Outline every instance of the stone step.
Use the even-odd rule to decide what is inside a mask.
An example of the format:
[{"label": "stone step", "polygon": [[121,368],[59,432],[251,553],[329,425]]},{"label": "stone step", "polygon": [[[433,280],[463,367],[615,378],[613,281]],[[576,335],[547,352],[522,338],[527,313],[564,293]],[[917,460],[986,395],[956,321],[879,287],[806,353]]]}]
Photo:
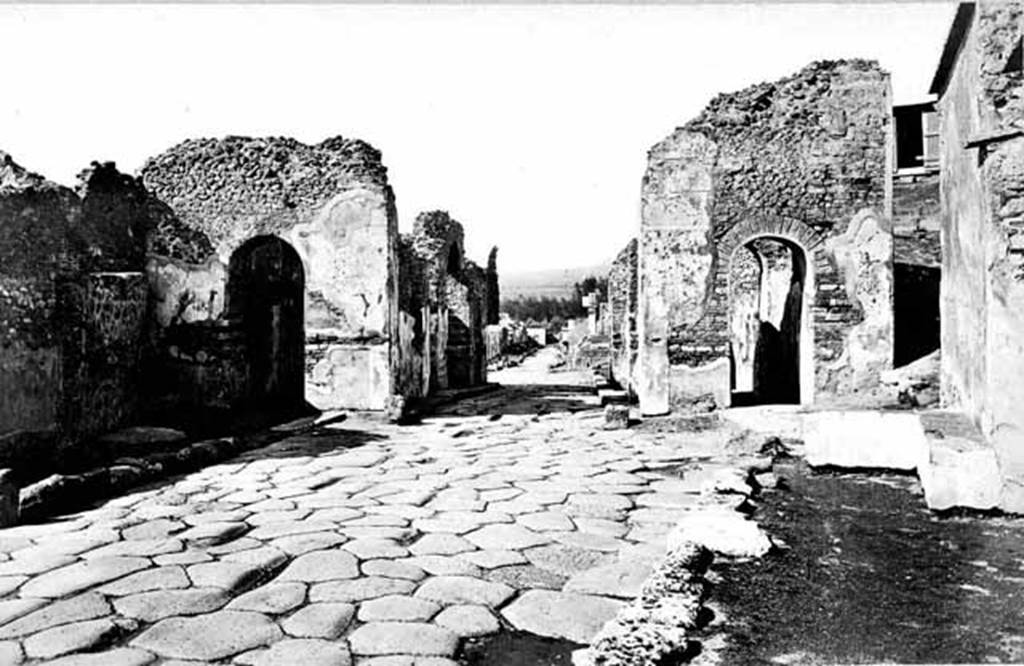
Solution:
[{"label": "stone step", "polygon": [[603,406],[611,404],[629,404],[629,399],[628,392],[624,390],[619,390],[607,388],[602,388],[597,391],[600,404]]},{"label": "stone step", "polygon": [[867,411],[823,411],[803,415],[803,435],[808,463],[813,466],[832,466],[852,468],[874,468],[913,471],[927,458],[928,444],[920,419],[916,414]]},{"label": "stone step", "polygon": [[994,449],[984,442],[983,436],[965,415],[941,413],[922,415],[929,450],[926,464],[922,464],[918,471],[928,506],[936,511],[957,507],[985,510],[995,508],[1000,502],[1002,481],[997,457]]}]

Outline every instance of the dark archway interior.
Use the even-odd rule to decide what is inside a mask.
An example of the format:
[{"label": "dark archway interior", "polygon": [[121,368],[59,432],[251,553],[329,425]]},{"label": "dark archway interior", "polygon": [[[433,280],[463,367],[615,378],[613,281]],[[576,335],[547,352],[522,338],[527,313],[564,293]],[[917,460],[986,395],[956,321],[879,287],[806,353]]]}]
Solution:
[{"label": "dark archway interior", "polygon": [[471,342],[470,337],[468,291],[459,279],[461,274],[461,254],[458,245],[453,244],[449,251],[446,268],[445,296],[448,313],[448,333],[446,349],[447,383],[449,388],[459,388],[471,385]]},{"label": "dark archway interior", "polygon": [[732,402],[733,406],[800,402],[800,340],[806,272],[806,259],[801,249],[788,241],[772,238],[758,238],[736,250],[730,265],[729,290],[730,303]]},{"label": "dark archway interior", "polygon": [[934,267],[895,263],[894,270],[893,310],[894,314],[894,366],[899,367],[912,362],[940,348],[940,292],[941,268]]},{"label": "dark archway interior", "polygon": [[249,368],[248,379],[248,397],[254,406],[283,410],[288,410],[302,403],[304,396],[305,370],[304,365],[304,274],[301,259],[293,248],[283,240],[270,236],[260,236],[247,241],[231,256],[227,292],[229,315],[242,329],[246,344]]}]

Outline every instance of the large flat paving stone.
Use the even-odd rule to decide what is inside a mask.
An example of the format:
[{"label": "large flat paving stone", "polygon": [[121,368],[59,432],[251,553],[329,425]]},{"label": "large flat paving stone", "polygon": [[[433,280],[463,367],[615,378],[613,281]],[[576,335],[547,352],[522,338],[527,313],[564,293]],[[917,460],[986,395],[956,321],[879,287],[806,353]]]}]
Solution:
[{"label": "large flat paving stone", "polygon": [[320,582],[332,580],[356,578],[359,574],[359,564],[355,555],[342,550],[322,550],[304,554],[292,561],[278,577],[279,580],[286,581]]},{"label": "large flat paving stone", "polygon": [[520,550],[545,544],[550,542],[550,538],[538,534],[524,527],[514,524],[489,524],[466,535],[465,539],[482,549],[493,549]]},{"label": "large flat paving stone", "polygon": [[355,606],[347,603],[314,603],[305,606],[282,621],[281,625],[285,632],[291,636],[332,639],[339,637],[350,624],[356,611]]},{"label": "large flat paving stone", "polygon": [[464,638],[482,636],[496,633],[500,628],[499,622],[489,609],[483,606],[473,605],[459,605],[448,607],[434,618],[434,623],[450,630]]},{"label": "large flat paving stone", "polygon": [[271,643],[281,638],[282,634],[280,628],[265,616],[257,613],[225,610],[189,618],[175,617],[162,620],[132,641],[134,647],[150,651],[166,658],[188,659],[206,661],[218,660]]},{"label": "large flat paving stone", "polygon": [[[132,648],[116,648],[101,652],[92,652],[69,655],[45,662],[49,666],[145,666],[154,662],[157,657],[147,652]],[[9,663],[3,660],[4,655],[0,654],[0,663]]]},{"label": "large flat paving stone", "polygon": [[313,602],[327,601],[338,602],[354,602],[377,598],[393,594],[407,594],[416,588],[416,582],[404,579],[398,579],[375,576],[369,576],[351,580],[335,581],[314,584],[309,593],[309,599]]},{"label": "large flat paving stone", "polygon": [[516,592],[513,588],[501,583],[497,583],[466,576],[437,576],[429,579],[420,585],[415,594],[418,598],[432,600],[444,605],[473,604],[495,607],[500,605],[512,596]]},{"label": "large flat paving stone", "polygon": [[227,610],[245,610],[276,615],[286,612],[302,604],[306,596],[306,585],[299,582],[282,582],[280,583],[271,583],[252,590],[236,598],[227,606]]},{"label": "large flat paving stone", "polygon": [[452,656],[456,651],[459,639],[455,633],[432,624],[412,622],[373,622],[361,626],[349,635],[349,643],[353,653],[357,655],[401,655]]},{"label": "large flat paving stone", "polygon": [[259,654],[253,662],[253,666],[350,666],[352,662],[351,655],[345,643],[316,639],[285,639],[276,643],[269,649]]},{"label": "large flat paving stone", "polygon": [[654,570],[653,562],[641,560],[624,560],[596,567],[573,576],[564,586],[563,591],[628,599],[638,596],[644,581]]},{"label": "large flat paving stone", "polygon": [[538,635],[570,640],[579,643],[589,643],[604,624],[615,616],[625,603],[604,597],[543,590],[532,590],[524,593],[500,613],[517,629]]},{"label": "large flat paving stone", "polygon": [[139,557],[101,557],[79,562],[41,575],[25,583],[21,589],[21,595],[28,597],[44,597],[53,598],[62,597],[121,577],[151,566],[149,560]]},{"label": "large flat paving stone", "polygon": [[62,625],[34,634],[24,641],[23,646],[27,656],[39,659],[49,659],[69,653],[88,649],[104,643],[108,643],[121,633],[121,628],[109,619],[99,619]]},{"label": "large flat paving stone", "polygon": [[441,610],[441,606],[436,602],[425,599],[401,595],[390,595],[361,603],[357,616],[360,621],[365,622],[388,621],[428,621]]},{"label": "large flat paving stone", "polygon": [[179,590],[164,590],[141,593],[127,596],[114,600],[114,607],[120,615],[141,620],[145,622],[153,622],[176,615],[192,615],[206,613],[219,609],[228,602],[229,597],[224,590],[217,588],[192,588]]},{"label": "large flat paving stone", "polygon": [[89,592],[78,596],[55,602],[28,613],[0,627],[0,640],[39,632],[55,626],[72,622],[89,620],[107,616],[112,612],[109,603],[97,592]]}]

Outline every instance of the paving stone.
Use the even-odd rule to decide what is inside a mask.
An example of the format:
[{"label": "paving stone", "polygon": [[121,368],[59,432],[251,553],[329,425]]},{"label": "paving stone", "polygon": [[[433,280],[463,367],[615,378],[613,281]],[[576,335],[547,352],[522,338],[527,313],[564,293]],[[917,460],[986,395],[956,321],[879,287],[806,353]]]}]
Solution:
[{"label": "paving stone", "polygon": [[628,533],[629,528],[625,523],[617,521],[595,518],[581,517],[577,517],[573,520],[577,528],[581,533],[594,534],[617,538],[622,538]]},{"label": "paving stone", "polygon": [[[317,509],[309,516],[309,520],[319,522],[341,523],[365,515],[364,511],[359,510],[344,506],[329,508]],[[342,502],[347,502],[347,498],[340,498],[335,501]]]},{"label": "paving stone", "polygon": [[308,517],[312,509],[302,508],[282,511],[264,511],[251,514],[246,518],[246,522],[254,527],[274,523],[300,521]]},{"label": "paving stone", "polygon": [[392,559],[404,557],[409,554],[409,550],[390,539],[378,539],[364,538],[351,541],[343,545],[342,549],[352,553],[362,560],[382,558]]},{"label": "paving stone", "polygon": [[[144,666],[155,661],[156,657],[148,652],[132,648],[116,648],[101,652],[91,652],[64,656],[47,662],[47,666]],[[0,663],[7,664],[11,663],[4,660],[0,652]]]},{"label": "paving stone", "polygon": [[165,590],[141,593],[115,599],[113,603],[118,614],[150,623],[169,617],[179,615],[192,615],[212,612],[222,607],[228,602],[229,598],[224,590],[217,588],[192,588],[181,590]]},{"label": "paving stone", "polygon": [[122,632],[122,628],[107,619],[70,623],[39,632],[24,640],[23,647],[27,656],[32,658],[49,659],[77,651],[86,650],[111,641]]},{"label": "paving stone", "polygon": [[538,534],[521,526],[512,524],[495,524],[485,526],[466,535],[465,539],[482,549],[500,549],[519,550],[544,544],[550,542],[550,538]]},{"label": "paving stone", "polygon": [[580,548],[563,544],[553,544],[524,550],[523,554],[533,565],[561,575],[568,576],[590,569],[596,566],[614,561],[614,556],[604,552]]},{"label": "paving stone", "polygon": [[[15,600],[28,604],[21,607],[11,620],[0,626],[0,640],[36,633],[58,625],[74,622],[90,620],[107,616],[111,613],[111,607],[101,594],[89,592],[78,596],[41,606],[39,600]],[[33,607],[37,608],[28,612],[24,611]]]},{"label": "paving stone", "polygon": [[306,596],[306,585],[298,582],[285,582],[283,583],[270,583],[245,593],[231,601],[226,608],[230,610],[245,610],[275,615],[284,613],[302,604]]},{"label": "paving stone", "polygon": [[432,575],[463,575],[480,577],[481,569],[472,563],[460,557],[452,557],[436,555],[423,555],[402,560],[420,568]]},{"label": "paving stone", "polygon": [[287,555],[275,548],[268,546],[254,548],[227,554],[221,557],[221,561],[245,565],[266,572],[274,571],[288,561]]},{"label": "paving stone", "polygon": [[467,576],[436,576],[429,579],[420,585],[415,594],[419,598],[432,600],[445,605],[462,604],[476,604],[494,607],[500,605],[515,593],[514,589],[504,584],[491,582]]},{"label": "paving stone", "polygon": [[394,527],[373,527],[347,526],[343,524],[335,528],[341,533],[353,539],[388,539],[401,542],[412,538],[416,535],[416,531],[410,528]]},{"label": "paving stone", "polygon": [[100,587],[98,591],[104,594],[115,596],[122,596],[141,592],[164,589],[175,589],[184,588],[190,586],[190,581],[183,568],[179,566],[166,566],[153,569],[140,571]]},{"label": "paving stone", "polygon": [[177,553],[172,553],[164,555],[160,555],[152,558],[154,563],[160,566],[175,565],[185,565],[213,560],[212,556],[203,551],[190,549]]},{"label": "paving stone", "polygon": [[622,540],[607,536],[597,534],[580,532],[564,532],[560,533],[550,533],[558,541],[563,544],[579,548],[608,552],[617,552],[624,543]]},{"label": "paving stone", "polygon": [[263,546],[263,542],[259,540],[246,537],[240,537],[227,542],[210,547],[205,547],[204,550],[212,555],[218,556],[232,554],[249,550],[254,550]]},{"label": "paving stone", "polygon": [[190,618],[174,617],[162,620],[133,640],[132,645],[168,658],[191,659],[212,661],[222,659],[281,639],[281,630],[269,619],[258,613],[225,610]]},{"label": "paving stone", "polygon": [[83,553],[82,557],[88,559],[96,559],[114,557],[149,557],[183,551],[184,543],[178,538],[158,538],[154,539],[126,540],[114,543]]},{"label": "paving stone", "polygon": [[248,536],[252,538],[267,541],[298,534],[329,531],[337,529],[337,524],[322,520],[308,520],[272,523],[258,527],[249,532]]},{"label": "paving stone", "polygon": [[125,529],[121,532],[124,539],[132,540],[139,539],[150,539],[164,537],[185,530],[186,526],[180,521],[163,518],[148,521]]},{"label": "paving stone", "polygon": [[5,641],[0,643],[0,664],[13,666],[17,666],[23,662],[24,658],[23,652],[19,643],[14,641]]},{"label": "paving stone", "polygon": [[313,532],[284,537],[270,541],[268,545],[294,556],[314,551],[332,548],[345,542],[346,538],[333,532]]},{"label": "paving stone", "polygon": [[37,557],[22,557],[0,563],[0,576],[21,575],[35,575],[72,564],[77,560],[73,557],[58,553],[51,553],[47,556]]},{"label": "paving stone", "polygon": [[347,646],[343,643],[316,639],[284,639],[272,645],[270,649],[260,653],[254,661],[254,666],[293,666],[299,664],[303,666],[349,666],[353,663]]},{"label": "paving stone", "polygon": [[0,597],[3,597],[17,590],[25,581],[29,580],[29,576],[19,575],[17,576],[10,576],[0,577]]},{"label": "paving stone", "polygon": [[357,617],[361,622],[390,621],[427,621],[441,610],[441,606],[433,601],[402,595],[390,595],[380,598],[366,601],[360,604]]},{"label": "paving stone", "polygon": [[408,622],[376,622],[362,625],[348,636],[352,652],[358,655],[427,655],[450,656],[454,654],[458,644],[458,635],[448,630],[431,624]]},{"label": "paving stone", "polygon": [[195,587],[211,587],[224,589],[230,594],[247,587],[264,575],[266,570],[263,566],[234,562],[211,562],[191,565],[187,568],[188,575]]},{"label": "paving stone", "polygon": [[308,597],[312,602],[331,601],[354,602],[377,598],[393,594],[406,594],[412,592],[416,587],[416,583],[408,580],[372,576],[358,578],[353,580],[335,581],[313,584]]},{"label": "paving stone", "polygon": [[350,624],[356,611],[355,606],[347,603],[314,603],[305,606],[294,613],[280,623],[284,631],[291,636],[333,639],[338,638]]},{"label": "paving stone", "polygon": [[12,599],[0,601],[0,625],[5,624],[29,613],[46,604],[45,600],[31,598],[33,599]]},{"label": "paving stone", "polygon": [[522,514],[516,518],[516,522],[531,530],[538,531],[572,531],[575,527],[573,521],[568,518],[564,513],[553,511],[537,512],[539,513]]},{"label": "paving stone", "polygon": [[498,620],[487,607],[476,605],[457,605],[446,608],[432,621],[439,626],[446,628],[464,638],[488,635],[498,632],[500,627]]},{"label": "paving stone", "polygon": [[467,560],[484,569],[490,569],[517,564],[525,564],[527,561],[520,551],[491,549],[487,549],[460,554],[458,557]]},{"label": "paving stone", "polygon": [[547,589],[560,590],[567,580],[566,576],[529,564],[500,567],[487,572],[485,576],[487,580],[509,586],[518,590],[537,589]]},{"label": "paving stone", "polygon": [[355,578],[359,576],[359,566],[357,558],[351,553],[340,550],[322,550],[305,554],[292,561],[282,573],[278,576],[278,580],[295,580],[307,582],[319,582],[333,580]]},{"label": "paving stone", "polygon": [[364,561],[361,566],[362,573],[368,576],[379,576],[405,579],[413,581],[419,581],[426,577],[426,572],[421,568],[410,561],[402,560],[375,559]]},{"label": "paving stone", "polygon": [[654,567],[650,561],[640,560],[622,560],[604,565],[576,574],[564,586],[563,591],[630,599],[639,595],[643,584],[647,577],[653,573]]},{"label": "paving stone", "polygon": [[578,643],[589,644],[603,625],[610,620],[624,607],[624,603],[604,597],[593,596],[543,590],[531,590],[525,592],[503,610],[500,614],[517,629],[537,635],[569,640]]},{"label": "paving stone", "polygon": [[210,522],[196,525],[176,536],[186,543],[197,547],[212,546],[236,539],[244,534],[249,530],[249,526],[243,522]]}]

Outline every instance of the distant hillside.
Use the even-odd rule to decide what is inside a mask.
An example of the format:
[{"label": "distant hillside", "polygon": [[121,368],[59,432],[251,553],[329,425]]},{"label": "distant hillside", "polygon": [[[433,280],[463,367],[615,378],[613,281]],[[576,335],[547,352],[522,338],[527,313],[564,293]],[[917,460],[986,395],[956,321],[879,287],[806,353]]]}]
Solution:
[{"label": "distant hillside", "polygon": [[536,297],[569,298],[573,297],[573,285],[589,276],[605,277],[610,269],[610,264],[559,269],[550,269],[499,275],[501,298]]}]

